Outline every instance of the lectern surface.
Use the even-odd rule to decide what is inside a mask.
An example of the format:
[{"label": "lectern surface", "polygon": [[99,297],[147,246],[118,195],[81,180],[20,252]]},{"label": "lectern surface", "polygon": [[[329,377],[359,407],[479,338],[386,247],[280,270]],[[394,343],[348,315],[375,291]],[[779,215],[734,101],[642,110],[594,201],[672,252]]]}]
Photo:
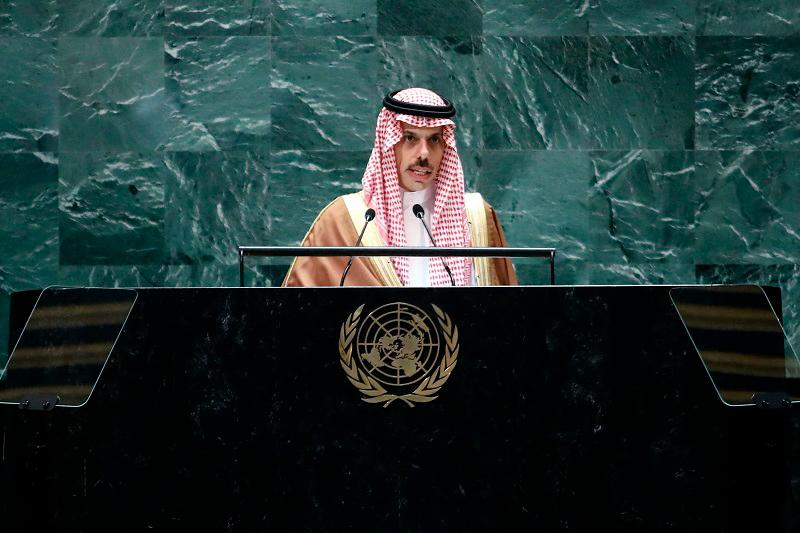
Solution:
[{"label": "lectern surface", "polygon": [[[543,287],[402,289],[142,289],[88,404],[34,413],[3,405],[0,414],[3,447],[0,516],[3,531],[144,531],[190,527],[204,530],[349,531],[613,530],[618,531],[781,531],[791,527],[786,422],[791,412],[727,407],[720,401],[663,286],[641,287]],[[24,314],[25,298],[21,294],[11,302]]]}]

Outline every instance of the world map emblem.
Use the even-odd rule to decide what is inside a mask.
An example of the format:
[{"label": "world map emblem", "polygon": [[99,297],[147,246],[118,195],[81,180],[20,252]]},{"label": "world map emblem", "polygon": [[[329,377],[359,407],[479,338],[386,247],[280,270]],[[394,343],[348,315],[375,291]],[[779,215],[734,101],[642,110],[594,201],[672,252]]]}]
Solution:
[{"label": "world map emblem", "polygon": [[456,364],[459,350],[458,330],[448,315],[436,305],[431,305],[432,313],[412,304],[401,302],[395,302],[380,306],[368,313],[363,313],[365,305],[360,306],[348,316],[340,331],[339,346],[340,362],[349,380],[361,393],[365,402],[388,405],[398,399],[412,407],[416,404],[433,401],[450,376]]}]

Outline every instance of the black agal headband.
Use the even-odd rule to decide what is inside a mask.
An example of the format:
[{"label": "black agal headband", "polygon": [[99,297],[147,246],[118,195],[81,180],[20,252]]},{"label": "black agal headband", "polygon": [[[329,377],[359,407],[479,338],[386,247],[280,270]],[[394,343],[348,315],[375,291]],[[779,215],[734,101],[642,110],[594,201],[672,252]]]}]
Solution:
[{"label": "black agal headband", "polygon": [[389,110],[400,114],[426,117],[433,118],[450,118],[455,116],[456,112],[452,104],[446,99],[441,97],[446,104],[442,106],[433,106],[404,102],[393,98],[399,91],[395,91],[388,94],[383,101],[383,106]]}]

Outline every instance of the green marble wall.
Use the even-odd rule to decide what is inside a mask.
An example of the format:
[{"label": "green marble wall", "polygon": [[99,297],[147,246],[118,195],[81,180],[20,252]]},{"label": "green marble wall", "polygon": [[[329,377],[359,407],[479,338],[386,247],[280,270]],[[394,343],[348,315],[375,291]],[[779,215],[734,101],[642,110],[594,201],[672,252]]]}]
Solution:
[{"label": "green marble wall", "polygon": [[[794,0],[647,0],[440,0],[436,2],[373,0],[23,0],[0,2],[0,345],[0,361],[5,357],[8,292],[51,284],[127,286],[218,286],[238,283],[236,244],[296,244],[320,208],[334,196],[359,189],[381,96],[391,88],[426,85],[453,99],[460,110],[458,136],[469,187],[483,193],[498,209],[513,246],[553,246],[559,249],[558,275],[561,283],[655,283],[744,282],[772,283],[784,286],[786,322],[796,346],[800,345],[800,4]],[[252,265],[247,283],[263,286],[281,278],[281,265]],[[519,265],[528,282],[546,281],[540,264]]]}]

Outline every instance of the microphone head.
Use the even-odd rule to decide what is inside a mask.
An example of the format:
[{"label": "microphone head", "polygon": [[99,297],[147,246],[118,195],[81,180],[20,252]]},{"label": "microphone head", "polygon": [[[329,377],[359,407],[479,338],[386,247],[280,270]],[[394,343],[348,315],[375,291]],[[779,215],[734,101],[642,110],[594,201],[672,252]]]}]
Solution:
[{"label": "microphone head", "polygon": [[420,204],[414,204],[412,207],[413,214],[418,218],[422,219],[424,215],[424,210]]},{"label": "microphone head", "polygon": [[366,210],[365,215],[365,219],[366,221],[370,221],[374,219],[376,214],[375,210],[371,208],[370,208]]}]

